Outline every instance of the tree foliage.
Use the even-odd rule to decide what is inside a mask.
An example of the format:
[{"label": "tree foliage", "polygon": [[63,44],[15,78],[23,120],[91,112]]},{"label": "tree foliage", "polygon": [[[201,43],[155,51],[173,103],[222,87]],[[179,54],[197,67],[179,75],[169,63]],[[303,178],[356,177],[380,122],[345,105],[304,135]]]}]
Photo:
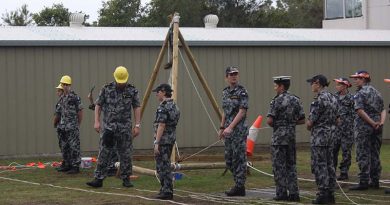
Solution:
[{"label": "tree foliage", "polygon": [[69,9],[64,7],[62,3],[58,4],[53,4],[51,8],[46,7],[38,13],[34,14],[33,18],[35,22],[38,26],[68,26],[69,24],[69,16],[70,14]]},{"label": "tree foliage", "polygon": [[14,11],[8,12],[2,15],[2,19],[7,25],[14,26],[26,26],[32,24],[33,21],[32,16],[32,15],[28,9],[26,4],[24,4],[18,9]]},{"label": "tree foliage", "polygon": [[115,26],[119,27],[130,26],[135,26],[137,21],[138,13],[140,9],[140,0],[108,0],[107,2],[103,2],[102,7],[99,12],[99,16],[98,25],[101,26]]}]

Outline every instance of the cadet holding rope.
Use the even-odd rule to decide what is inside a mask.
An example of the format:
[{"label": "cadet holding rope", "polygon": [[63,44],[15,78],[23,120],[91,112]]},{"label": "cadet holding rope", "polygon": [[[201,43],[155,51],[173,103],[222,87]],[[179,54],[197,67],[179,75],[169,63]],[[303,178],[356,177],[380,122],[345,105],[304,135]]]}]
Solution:
[{"label": "cadet holding rope", "polygon": [[232,67],[227,68],[225,72],[225,78],[228,85],[223,91],[222,102],[223,114],[219,133],[219,137],[225,139],[225,159],[227,168],[232,172],[234,178],[235,184],[230,190],[224,193],[228,196],[245,196],[245,188],[247,164],[246,151],[246,138],[248,134],[248,126],[246,120],[246,115],[248,107],[248,94],[245,88],[239,84],[239,72],[238,67]]}]

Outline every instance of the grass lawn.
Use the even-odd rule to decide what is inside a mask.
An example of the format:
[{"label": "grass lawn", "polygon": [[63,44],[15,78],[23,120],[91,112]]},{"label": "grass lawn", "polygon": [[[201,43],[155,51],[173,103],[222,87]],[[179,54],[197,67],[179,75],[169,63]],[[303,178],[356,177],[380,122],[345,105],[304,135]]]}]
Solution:
[{"label": "grass lawn", "polygon": [[[139,175],[138,179],[134,181],[135,188],[123,188],[120,180],[115,177],[110,177],[105,180],[102,188],[96,189],[90,188],[84,183],[93,179],[93,169],[82,169],[80,174],[70,176],[56,171],[50,167],[43,169],[21,169],[14,171],[8,171],[0,170],[0,204],[99,204],[103,205],[120,204],[162,204],[161,201],[155,201],[151,200],[159,188],[159,184],[155,177]],[[230,198],[224,197],[223,192],[233,185],[233,179],[229,172],[222,177],[223,169],[203,170],[181,171],[185,174],[184,179],[176,181],[174,202],[188,204],[283,204],[264,197],[260,194],[242,198],[238,197]],[[384,195],[384,189],[356,192],[348,191],[348,185],[342,184],[343,189],[352,200],[360,204],[390,204],[390,195]],[[274,185],[273,178],[251,170],[247,180],[246,187],[255,193],[274,192]],[[312,179],[313,177],[310,171],[310,151],[306,148],[299,148],[298,153],[298,177]],[[313,182],[299,181],[301,193],[301,203],[310,204],[315,197],[316,187]],[[385,144],[382,148],[381,158],[382,162],[382,179],[390,179],[390,144]],[[263,160],[259,161],[253,161],[253,166],[262,171],[271,173],[270,153],[266,148],[256,155],[261,156]],[[59,161],[59,158],[24,158],[22,159],[6,159],[0,160],[0,166],[6,166],[13,162],[24,164],[31,162],[44,162]],[[353,204],[337,189],[335,201],[339,204]],[[350,182],[357,182],[357,165],[354,160],[350,172]],[[154,167],[154,161],[135,161],[134,165],[150,168]],[[170,201],[165,204],[172,204]]]}]

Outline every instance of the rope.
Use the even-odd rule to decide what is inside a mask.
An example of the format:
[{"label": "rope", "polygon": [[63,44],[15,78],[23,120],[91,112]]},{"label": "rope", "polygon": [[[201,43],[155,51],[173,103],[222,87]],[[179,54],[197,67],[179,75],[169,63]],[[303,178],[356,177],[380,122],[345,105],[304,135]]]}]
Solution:
[{"label": "rope", "polygon": [[207,147],[189,156],[184,158],[185,159],[180,160],[180,162],[182,162],[200,153],[210,148],[221,141],[221,139],[213,143]]},{"label": "rope", "polygon": [[188,75],[196,92],[199,99],[208,117],[214,128],[216,132],[217,134],[218,132],[218,130],[208,111],[204,102],[198,90],[190,73],[187,65],[185,62],[185,61],[181,52],[179,48],[179,53],[183,63],[186,69]]}]

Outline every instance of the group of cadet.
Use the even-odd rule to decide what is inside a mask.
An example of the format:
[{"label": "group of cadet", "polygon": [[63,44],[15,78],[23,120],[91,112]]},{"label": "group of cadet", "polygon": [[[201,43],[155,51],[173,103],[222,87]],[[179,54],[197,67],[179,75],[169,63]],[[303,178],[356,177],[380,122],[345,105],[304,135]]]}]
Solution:
[{"label": "group of cadet", "polygon": [[[386,113],[382,96],[370,83],[371,79],[368,71],[359,71],[350,76],[358,89],[354,96],[347,89],[352,86],[347,78],[335,78],[337,92],[333,94],[325,89],[330,85],[325,75],[317,75],[307,80],[316,96],[310,106],[310,113],[305,125],[311,133],[310,143],[311,147],[311,170],[314,175],[318,190],[317,197],[311,203],[316,204],[331,204],[335,203],[334,191],[336,186],[336,175],[338,154],[341,147],[342,153],[342,160],[340,164],[340,174],[337,180],[347,180],[349,168],[351,164],[351,156],[352,144],[356,143],[356,158],[360,172],[358,173],[359,181],[358,185],[350,186],[350,190],[366,190],[371,187],[378,190],[381,171],[379,154],[381,146],[383,125],[386,118]],[[304,124],[305,116],[301,103],[298,97],[288,92],[290,81],[290,76],[274,77],[275,90],[277,94],[271,102],[267,122],[273,129],[271,147],[273,170],[276,187],[275,201],[300,201],[299,192],[297,182],[295,138],[295,125]]]},{"label": "group of cadet", "polygon": [[[354,96],[347,89],[352,86],[347,78],[335,78],[337,93],[332,95],[326,88],[330,84],[325,76],[317,75],[307,80],[316,96],[311,104],[307,121],[300,98],[289,92],[290,76],[274,76],[274,89],[277,95],[272,99],[267,117],[267,124],[273,128],[271,146],[272,164],[276,189],[275,201],[300,201],[296,165],[296,140],[295,133],[296,125],[304,124],[311,133],[311,167],[318,189],[317,198],[311,202],[317,204],[335,203],[334,191],[336,184],[337,159],[340,147],[342,151],[342,160],[340,164],[340,174],[337,180],[346,180],[351,162],[351,151],[354,140],[356,145],[357,161],[360,169],[358,185],[351,187],[350,190],[364,190],[370,187],[378,189],[381,170],[379,155],[381,145],[383,125],[386,117],[382,96],[376,89],[369,84],[371,79],[368,71],[360,71],[351,76],[358,90]],[[102,87],[95,103],[89,94],[91,103],[89,107],[95,113],[94,128],[100,135],[99,155],[93,180],[86,184],[92,187],[102,187],[104,178],[110,175],[108,171],[114,167],[113,163],[119,159],[120,176],[124,187],[134,187],[129,178],[132,173],[133,138],[137,137],[140,133],[141,119],[139,93],[135,86],[128,82],[128,70],[121,65],[114,70],[114,81]],[[247,91],[239,82],[239,67],[232,66],[225,69],[225,79],[228,86],[222,91],[222,102],[223,114],[218,137],[224,140],[226,167],[232,172],[235,185],[224,193],[228,196],[246,196],[245,187],[247,170],[246,139],[249,130],[246,122],[249,96]],[[176,129],[180,116],[179,108],[171,97],[173,90],[169,84],[161,84],[153,90],[159,103],[154,119],[154,152],[156,163],[156,169],[161,184],[161,188],[156,198],[166,200],[173,199],[172,171],[170,157],[176,139]],[[79,127],[82,119],[82,105],[79,97],[70,89],[71,81],[70,76],[63,76],[57,89],[59,98],[56,106],[54,124],[57,130],[63,162],[58,171],[70,173],[79,173],[80,159]],[[133,110],[135,124],[133,127],[131,110]],[[103,117],[101,126],[101,112]]]}]

